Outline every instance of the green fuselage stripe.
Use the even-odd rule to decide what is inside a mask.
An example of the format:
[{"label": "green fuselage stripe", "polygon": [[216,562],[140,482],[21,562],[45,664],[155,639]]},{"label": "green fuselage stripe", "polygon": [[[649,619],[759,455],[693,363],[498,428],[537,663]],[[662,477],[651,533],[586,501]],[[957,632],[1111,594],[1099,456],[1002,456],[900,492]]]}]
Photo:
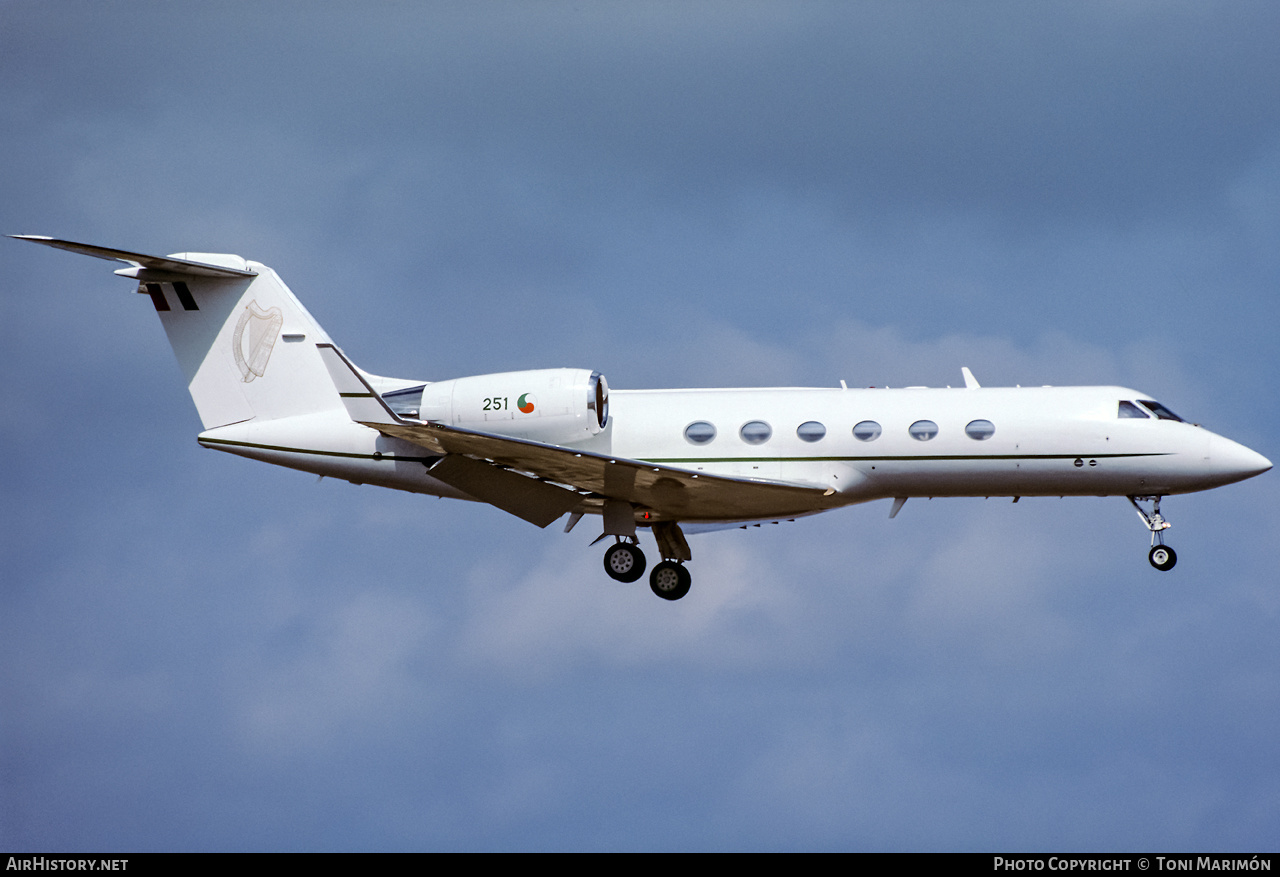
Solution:
[{"label": "green fuselage stripe", "polygon": [[1081,453],[1057,454],[920,455],[777,457],[705,457],[683,458],[645,458],[641,462],[661,464],[734,463],[830,462],[890,462],[1015,460],[1058,460],[1149,457],[1169,455],[1162,452],[1143,453],[1113,453],[1095,454]]},{"label": "green fuselage stripe", "polygon": [[[1169,455],[1161,452],[1127,454],[1119,453],[1093,454],[1001,454],[979,455],[844,456],[786,457],[706,457],[684,458],[650,458],[637,460],[644,463],[659,464],[825,462],[910,462],[943,461],[1030,460],[1059,460],[1148,457]],[[439,455],[417,456],[381,455],[296,448],[214,438],[198,438],[201,444],[251,448],[270,451],[345,458],[379,460],[429,461],[438,459]]]}]

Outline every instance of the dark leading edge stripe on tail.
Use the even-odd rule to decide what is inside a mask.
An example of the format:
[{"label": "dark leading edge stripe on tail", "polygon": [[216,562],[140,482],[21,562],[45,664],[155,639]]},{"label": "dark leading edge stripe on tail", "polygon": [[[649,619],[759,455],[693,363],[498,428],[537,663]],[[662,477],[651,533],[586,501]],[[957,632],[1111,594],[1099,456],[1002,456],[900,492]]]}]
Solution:
[{"label": "dark leading edge stripe on tail", "polygon": [[186,283],[181,281],[177,281],[173,283],[175,291],[184,310],[191,311],[197,311],[198,307]]},{"label": "dark leading edge stripe on tail", "polygon": [[[172,310],[164,294],[163,284],[154,282],[140,284],[138,292],[148,294],[151,298],[157,312]],[[199,309],[186,282],[178,281],[171,284],[184,310],[189,311],[195,311]]]},{"label": "dark leading edge stripe on tail", "polygon": [[157,312],[166,311],[171,310],[164,295],[161,284],[157,283],[145,283],[140,285],[138,292],[149,294]]}]

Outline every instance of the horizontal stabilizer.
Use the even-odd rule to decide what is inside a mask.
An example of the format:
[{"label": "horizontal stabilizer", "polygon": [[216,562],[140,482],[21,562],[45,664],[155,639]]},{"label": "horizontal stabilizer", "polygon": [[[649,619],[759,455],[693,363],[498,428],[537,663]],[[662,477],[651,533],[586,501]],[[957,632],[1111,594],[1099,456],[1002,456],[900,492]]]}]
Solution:
[{"label": "horizontal stabilizer", "polygon": [[245,278],[257,276],[257,272],[184,259],[143,254],[74,242],[38,235],[9,235],[9,237],[106,260],[120,261],[137,267],[166,272],[170,274],[204,277]]}]

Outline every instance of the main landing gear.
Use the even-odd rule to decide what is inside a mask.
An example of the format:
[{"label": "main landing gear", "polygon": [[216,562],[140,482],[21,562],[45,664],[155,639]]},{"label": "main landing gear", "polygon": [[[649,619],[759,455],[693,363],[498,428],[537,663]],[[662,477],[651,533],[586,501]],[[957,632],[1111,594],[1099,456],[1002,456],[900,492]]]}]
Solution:
[{"label": "main landing gear", "polygon": [[650,576],[650,588],[658,596],[664,599],[673,601],[681,598],[687,594],[691,585],[691,575],[682,563],[670,560],[664,560],[655,566]]},{"label": "main landing gear", "polygon": [[[663,558],[650,573],[650,588],[657,596],[672,601],[681,599],[690,591],[691,577],[683,562],[691,559],[691,553],[679,526],[674,522],[660,522],[653,525],[653,531]],[[643,575],[646,565],[645,557],[634,537],[617,537],[616,543],[608,548],[604,556],[604,567],[607,574],[615,580],[628,583],[636,581]]]},{"label": "main landing gear", "polygon": [[[1164,544],[1163,532],[1172,525],[1162,517],[1160,510],[1161,496],[1128,496],[1129,500],[1151,533],[1151,548],[1149,554],[1149,561],[1154,568],[1161,571],[1167,571],[1173,568],[1177,561],[1176,551]],[[1149,501],[1153,504],[1151,511],[1147,512],[1139,503]]]},{"label": "main landing gear", "polygon": [[607,573],[610,577],[618,581],[627,583],[634,582],[642,576],[646,566],[646,559],[639,547],[638,543],[623,541],[620,536],[618,541],[606,551],[604,558],[604,566]]}]

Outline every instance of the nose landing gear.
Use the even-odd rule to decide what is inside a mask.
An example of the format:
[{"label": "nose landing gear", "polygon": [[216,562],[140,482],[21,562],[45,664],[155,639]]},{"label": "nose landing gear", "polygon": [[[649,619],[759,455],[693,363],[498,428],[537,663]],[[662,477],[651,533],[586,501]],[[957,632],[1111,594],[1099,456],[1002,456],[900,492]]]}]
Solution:
[{"label": "nose landing gear", "polygon": [[1149,561],[1153,567],[1161,571],[1166,571],[1173,568],[1176,563],[1176,553],[1172,548],[1162,545],[1157,545],[1152,547],[1149,553]]},{"label": "nose landing gear", "polygon": [[[1164,519],[1160,512],[1161,496],[1128,496],[1129,500],[1151,533],[1151,549],[1149,553],[1149,561],[1154,568],[1161,571],[1167,571],[1173,568],[1177,561],[1176,551],[1164,544],[1163,532],[1172,525]],[[1139,503],[1149,501],[1153,504],[1151,511],[1147,512]]]}]

